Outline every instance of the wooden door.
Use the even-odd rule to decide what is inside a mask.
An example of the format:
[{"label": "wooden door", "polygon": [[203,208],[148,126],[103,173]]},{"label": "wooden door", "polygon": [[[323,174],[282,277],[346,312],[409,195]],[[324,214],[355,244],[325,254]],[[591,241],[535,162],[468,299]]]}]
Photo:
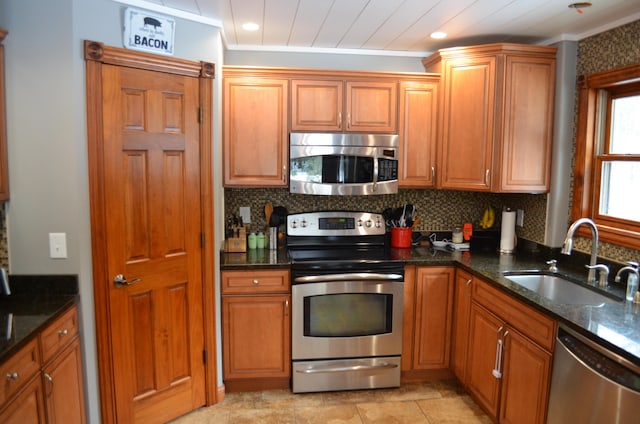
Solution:
[{"label": "wooden door", "polygon": [[473,284],[473,276],[465,271],[458,269],[456,272],[454,294],[452,341],[450,364],[452,370],[458,379],[464,384],[466,384],[466,372],[469,332],[469,326],[471,302],[471,284]]},{"label": "wooden door", "polygon": [[464,189],[482,191],[489,191],[491,184],[492,156],[495,116],[495,93],[496,61],[495,57],[481,57],[472,59],[446,60],[443,72],[443,103],[441,163],[438,175],[439,187],[449,189]]},{"label": "wooden door", "polygon": [[[208,250],[213,243],[210,174],[208,170],[210,123],[211,85],[205,64],[130,52],[106,47],[94,42],[86,42],[88,102],[94,282],[103,422],[136,423],[165,422],[205,404],[205,371],[210,379],[215,379],[215,369],[205,369],[204,360],[215,357],[204,347],[213,348],[212,287],[212,250]],[[204,314],[212,321],[207,327]],[[201,110],[204,124],[198,123]]]},{"label": "wooden door", "polygon": [[400,84],[400,90],[399,135],[400,139],[399,158],[399,186],[404,187],[431,187],[435,186],[436,158],[437,128],[438,80],[428,83],[424,82],[404,82]]},{"label": "wooden door", "polygon": [[287,186],[288,176],[288,79],[231,77],[224,80],[224,126],[223,130],[224,148],[224,186],[281,187]]},{"label": "wooden door", "polygon": [[443,369],[449,366],[450,339],[452,315],[453,285],[453,268],[447,267],[421,267],[417,269],[416,284],[415,333],[413,360],[413,369]]},{"label": "wooden door", "polygon": [[368,133],[372,132],[393,133],[397,132],[397,83],[390,81],[346,81],[345,93],[346,126],[342,125],[344,131]]},{"label": "wooden door", "polygon": [[548,400],[548,395],[552,365],[552,355],[544,350],[515,330],[509,328],[504,337],[505,342],[500,414],[500,423],[511,424],[541,424],[545,422]]},{"label": "wooden door", "polygon": [[493,419],[497,418],[500,389],[500,380],[495,377],[492,372],[496,365],[496,356],[498,341],[505,329],[503,322],[484,308],[472,302],[471,308],[470,321],[469,350],[467,368],[467,387],[474,398]]},{"label": "wooden door", "polygon": [[341,131],[343,127],[343,81],[339,80],[291,80],[291,131]]}]

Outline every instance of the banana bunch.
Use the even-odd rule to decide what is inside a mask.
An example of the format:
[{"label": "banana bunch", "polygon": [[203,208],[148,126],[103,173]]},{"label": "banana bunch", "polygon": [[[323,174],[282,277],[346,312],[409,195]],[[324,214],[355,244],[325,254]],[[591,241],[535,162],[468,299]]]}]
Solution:
[{"label": "banana bunch", "polygon": [[492,228],[495,222],[495,211],[492,206],[487,206],[484,211],[483,216],[479,224],[482,229],[488,229]]}]

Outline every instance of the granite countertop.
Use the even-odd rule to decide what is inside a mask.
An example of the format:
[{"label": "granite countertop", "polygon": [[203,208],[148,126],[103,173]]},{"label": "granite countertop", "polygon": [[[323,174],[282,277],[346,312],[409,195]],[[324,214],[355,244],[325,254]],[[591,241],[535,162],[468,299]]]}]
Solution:
[{"label": "granite countertop", "polygon": [[[622,301],[604,304],[600,306],[556,304],[539,295],[512,282],[503,276],[503,271],[532,270],[547,269],[546,261],[550,259],[558,259],[559,273],[585,281],[587,272],[584,266],[589,260],[588,255],[576,251],[570,256],[561,255],[558,249],[544,248],[540,249],[516,251],[513,255],[501,255],[493,251],[484,250],[465,252],[441,250],[434,250],[429,247],[414,247],[410,249],[391,249],[392,259],[408,264],[430,266],[457,266],[494,284],[512,295],[568,325],[640,366],[640,304]],[[257,251],[245,253],[221,253],[221,269],[283,268],[291,265],[285,248],[274,251],[257,249]],[[609,276],[610,286],[607,292],[624,300],[625,284],[611,283],[618,268],[624,265],[603,261],[598,261],[608,263],[611,269]]]},{"label": "granite countertop", "polygon": [[78,301],[78,286],[77,275],[54,275],[50,276],[38,275],[31,276],[23,275],[11,275],[9,279],[12,294],[8,296],[0,295],[0,364],[17,351],[72,305]]}]

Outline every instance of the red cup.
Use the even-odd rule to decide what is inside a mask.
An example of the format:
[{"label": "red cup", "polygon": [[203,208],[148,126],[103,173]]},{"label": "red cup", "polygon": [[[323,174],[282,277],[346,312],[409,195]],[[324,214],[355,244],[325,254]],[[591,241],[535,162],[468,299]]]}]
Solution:
[{"label": "red cup", "polygon": [[412,229],[407,227],[391,227],[391,246],[398,248],[410,248],[412,241]]}]

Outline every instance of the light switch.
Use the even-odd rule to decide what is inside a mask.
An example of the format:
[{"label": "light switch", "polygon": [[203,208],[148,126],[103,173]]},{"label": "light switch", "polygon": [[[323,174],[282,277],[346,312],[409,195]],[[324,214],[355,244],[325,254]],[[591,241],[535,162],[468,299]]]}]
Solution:
[{"label": "light switch", "polygon": [[50,258],[55,259],[60,259],[67,258],[66,233],[49,233],[49,242]]},{"label": "light switch", "polygon": [[249,223],[251,223],[251,216],[250,207],[240,207],[239,210],[239,214],[242,219],[242,220],[245,225]]}]

